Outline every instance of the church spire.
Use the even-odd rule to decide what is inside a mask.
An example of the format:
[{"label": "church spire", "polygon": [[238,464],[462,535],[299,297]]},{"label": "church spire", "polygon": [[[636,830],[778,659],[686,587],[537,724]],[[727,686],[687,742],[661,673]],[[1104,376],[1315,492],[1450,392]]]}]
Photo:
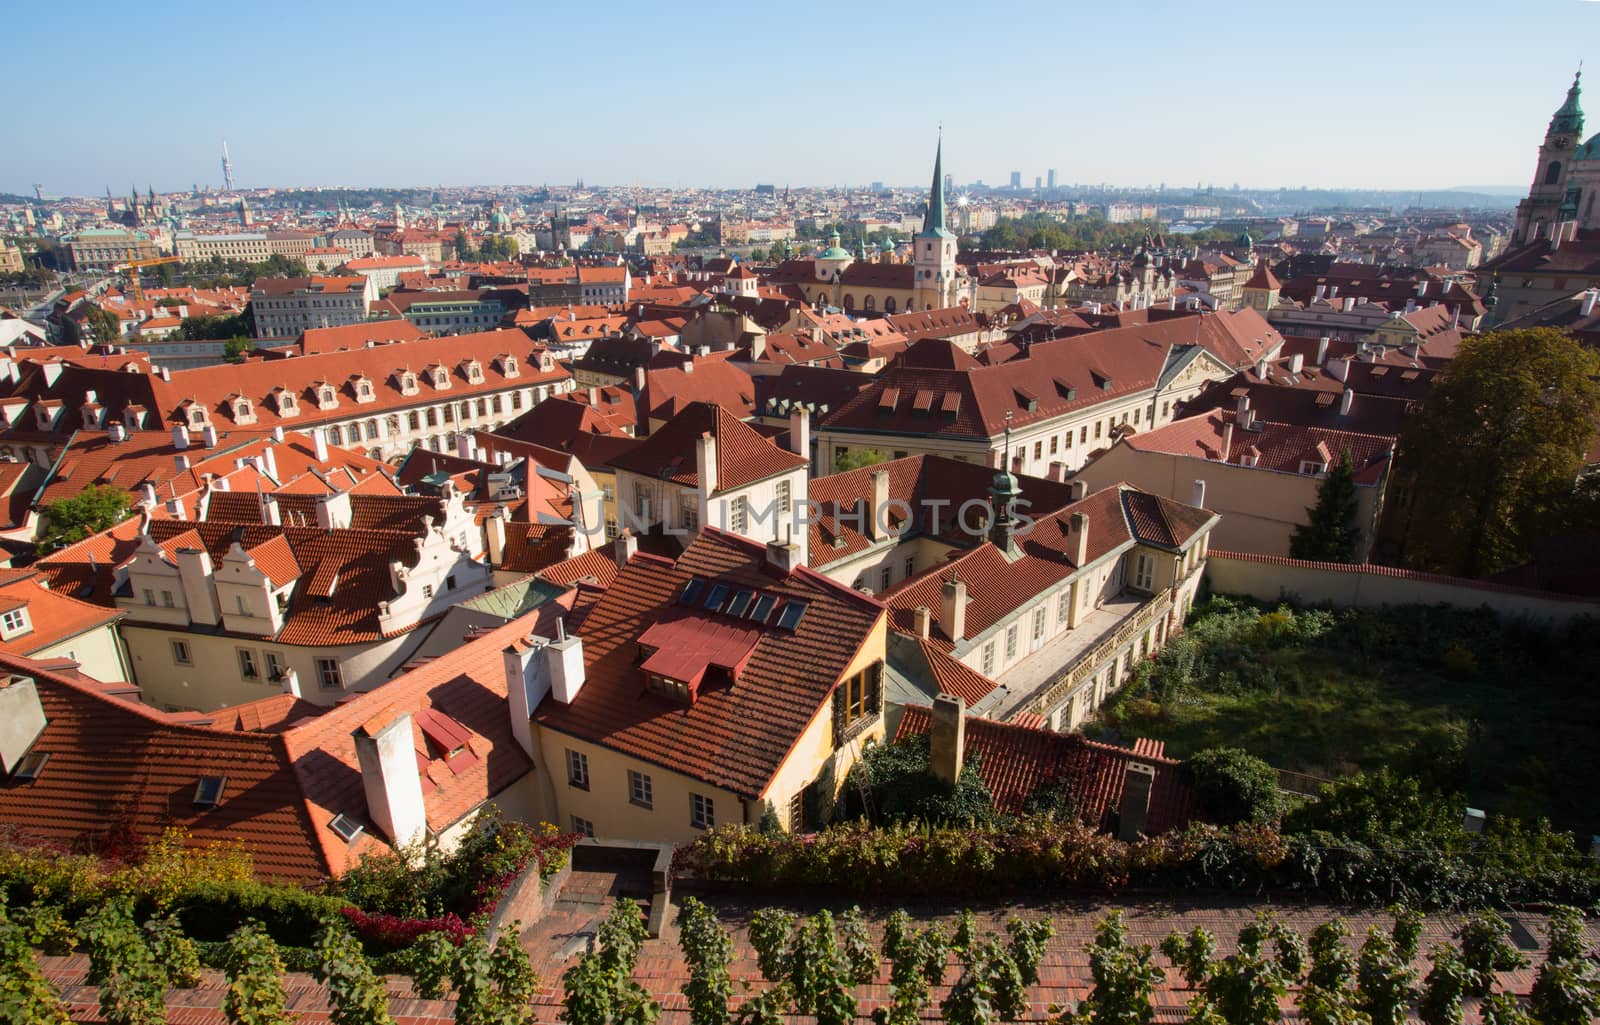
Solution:
[{"label": "church spire", "polygon": [[937,146],[932,185],[922,234],[926,236],[951,237],[946,227],[946,209],[942,163],[942,132]]},{"label": "church spire", "polygon": [[1566,133],[1575,134],[1581,132],[1584,119],[1580,104],[1581,84],[1581,66],[1580,66],[1561,106],[1552,117],[1547,135]]}]

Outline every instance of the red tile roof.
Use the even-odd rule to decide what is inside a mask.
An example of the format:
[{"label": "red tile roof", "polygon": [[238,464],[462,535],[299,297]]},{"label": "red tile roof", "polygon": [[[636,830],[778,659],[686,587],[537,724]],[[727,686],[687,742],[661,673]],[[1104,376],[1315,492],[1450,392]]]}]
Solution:
[{"label": "red tile roof", "polygon": [[7,610],[27,606],[29,632],[0,641],[0,651],[26,656],[68,640],[91,630],[109,625],[122,618],[122,612],[78,599],[70,594],[52,590],[47,585],[49,577],[35,569],[0,569],[0,605]]},{"label": "red tile roof", "polygon": [[[1148,750],[1139,752],[1087,740],[1079,734],[1067,734],[968,716],[965,723],[966,756],[973,759],[999,810],[1011,813],[1022,812],[1029,797],[1042,787],[1061,784],[1069,790],[1077,816],[1091,826],[1106,829],[1119,809],[1128,764],[1136,761],[1156,768],[1148,812],[1146,835],[1156,835],[1181,827],[1200,817],[1200,809],[1178,762]],[[895,736],[896,741],[931,732],[930,710],[925,706],[907,706]]]},{"label": "red tile roof", "polygon": [[691,487],[700,487],[697,459],[699,439],[708,433],[716,440],[716,493],[728,491],[808,464],[809,458],[780,448],[722,406],[697,401],[688,405],[637,447],[611,461],[613,467]]},{"label": "red tile roof", "polygon": [[[546,697],[533,716],[544,728],[575,736],[754,799],[764,792],[810,720],[820,711],[885,612],[879,602],[804,569],[779,577],[766,567],[764,546],[708,526],[674,563],[652,556],[636,555],[589,610],[582,629],[587,680],[571,705]],[[795,630],[763,626],[737,683],[703,687],[694,703],[688,705],[648,691],[638,661],[640,635],[662,616],[679,608],[674,603],[682,586],[692,576],[760,591],[807,605]]]},{"label": "red tile roof", "polygon": [[1216,410],[1179,420],[1149,432],[1126,435],[1121,442],[1138,451],[1160,452],[1206,460],[1222,460],[1221,442],[1225,427],[1232,424],[1231,445],[1226,461],[1238,466],[1245,450],[1253,448],[1260,454],[1257,469],[1300,474],[1302,461],[1337,462],[1341,454],[1348,453],[1359,477],[1366,483],[1377,482],[1368,472],[1387,464],[1396,443],[1393,437],[1258,420],[1260,431],[1238,428],[1234,411]]}]

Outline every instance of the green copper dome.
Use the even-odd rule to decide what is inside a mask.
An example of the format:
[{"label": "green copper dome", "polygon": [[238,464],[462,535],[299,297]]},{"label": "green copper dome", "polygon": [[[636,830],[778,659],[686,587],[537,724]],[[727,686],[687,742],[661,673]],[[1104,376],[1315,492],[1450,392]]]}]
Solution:
[{"label": "green copper dome", "polygon": [[829,237],[829,245],[822,253],[819,258],[825,260],[852,260],[851,254],[840,246],[840,234],[835,230]]}]

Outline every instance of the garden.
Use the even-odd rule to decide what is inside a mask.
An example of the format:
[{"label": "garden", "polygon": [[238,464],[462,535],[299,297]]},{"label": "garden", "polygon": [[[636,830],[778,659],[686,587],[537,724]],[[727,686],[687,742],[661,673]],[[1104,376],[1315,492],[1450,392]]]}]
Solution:
[{"label": "garden", "polygon": [[1600,626],[1586,619],[1558,629],[1480,610],[1415,605],[1372,609],[1268,608],[1224,596],[1196,606],[1185,628],[1102,708],[1100,731],[1113,738],[1147,737],[1165,741],[1168,754],[1182,759],[1213,746],[1237,746],[1279,768],[1328,779],[1385,768],[1461,798],[1467,805],[1528,819],[1547,818],[1564,830],[1600,832],[1588,783],[1600,772],[1600,748],[1594,744],[1593,724],[1600,721]]}]

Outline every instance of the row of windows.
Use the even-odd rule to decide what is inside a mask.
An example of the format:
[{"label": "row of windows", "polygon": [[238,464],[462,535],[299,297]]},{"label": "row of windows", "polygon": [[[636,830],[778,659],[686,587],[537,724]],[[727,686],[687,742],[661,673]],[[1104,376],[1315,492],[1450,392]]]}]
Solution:
[{"label": "row of windows", "polygon": [[[236,654],[241,679],[249,681],[261,680],[264,672],[267,682],[277,682],[282,680],[288,667],[286,660],[282,653],[270,650],[259,653],[253,648],[237,648]],[[337,660],[332,658],[316,658],[315,663],[318,686],[328,690],[343,689],[344,683],[341,666]],[[169,641],[174,664],[189,666],[194,665],[194,654],[188,640],[173,639]]]},{"label": "row of windows", "polygon": [[[636,770],[629,770],[627,774],[627,793],[629,802],[641,808],[654,810],[653,780],[649,774]],[[690,827],[709,830],[716,825],[714,799],[698,793],[690,793]],[[567,748],[568,785],[586,791],[590,790],[590,773],[587,753]],[[573,831],[594,836],[593,824],[588,820],[573,816]]]}]

